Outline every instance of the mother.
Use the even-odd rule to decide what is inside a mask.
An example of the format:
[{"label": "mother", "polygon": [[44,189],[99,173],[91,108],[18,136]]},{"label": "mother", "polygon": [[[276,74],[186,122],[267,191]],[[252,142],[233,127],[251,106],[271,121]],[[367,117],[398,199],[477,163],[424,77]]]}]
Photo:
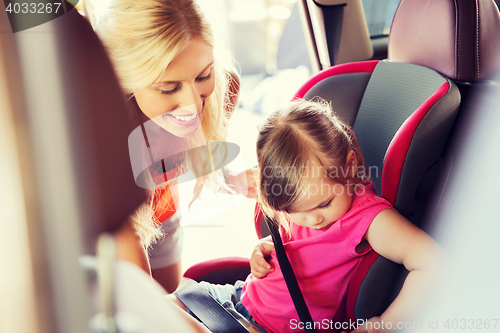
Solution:
[{"label": "mother", "polygon": [[[90,14],[93,25],[108,51],[130,108],[140,124],[161,119],[163,129],[156,139],[159,147],[185,144],[191,138],[202,138],[205,143],[210,141],[225,142],[227,133],[227,122],[236,102],[239,85],[237,76],[223,69],[214,55],[214,37],[210,26],[194,0],[109,0],[99,14],[97,6]],[[180,252],[182,235],[179,226],[179,215],[176,211],[178,199],[176,181],[171,178],[163,188],[154,190],[151,195],[152,220],[161,225],[165,236],[150,250],[150,263],[143,247],[149,245],[151,233],[151,219],[147,218],[146,208],[134,222],[118,234],[118,250],[122,258],[133,262],[149,272],[151,266],[153,276],[169,292],[175,291],[181,276]],[[172,172],[176,175],[190,169],[196,169],[202,156],[184,154],[182,161],[170,160],[162,170],[171,176]],[[253,169],[231,177],[240,190],[248,190],[245,179],[253,180]],[[194,193],[195,199],[204,185],[217,183],[222,177],[204,176],[200,173]]]}]

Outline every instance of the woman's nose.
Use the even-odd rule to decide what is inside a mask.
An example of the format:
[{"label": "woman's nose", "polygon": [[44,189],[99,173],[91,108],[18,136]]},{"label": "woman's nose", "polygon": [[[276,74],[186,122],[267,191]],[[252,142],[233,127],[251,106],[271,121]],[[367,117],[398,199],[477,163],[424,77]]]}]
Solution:
[{"label": "woman's nose", "polygon": [[178,107],[180,108],[192,105],[195,104],[197,112],[201,111],[202,104],[202,100],[201,96],[194,85],[185,85],[185,87],[183,90],[184,93],[180,96],[179,105]]}]

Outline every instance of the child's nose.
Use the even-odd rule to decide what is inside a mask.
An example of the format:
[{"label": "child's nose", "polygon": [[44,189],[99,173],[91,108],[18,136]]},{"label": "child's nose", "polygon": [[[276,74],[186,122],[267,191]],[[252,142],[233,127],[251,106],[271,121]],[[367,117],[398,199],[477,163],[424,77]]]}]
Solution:
[{"label": "child's nose", "polygon": [[323,222],[324,221],[324,217],[320,214],[316,214],[314,217],[313,221],[313,225],[314,223],[315,225]]}]

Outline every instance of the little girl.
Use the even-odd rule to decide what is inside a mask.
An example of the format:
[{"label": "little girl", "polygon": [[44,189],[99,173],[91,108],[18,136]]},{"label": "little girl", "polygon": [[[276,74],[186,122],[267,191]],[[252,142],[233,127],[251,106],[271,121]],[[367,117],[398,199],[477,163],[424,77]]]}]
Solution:
[{"label": "little girl", "polygon": [[[414,314],[440,267],[442,251],[439,245],[429,236],[403,217],[384,199],[377,196],[372,183],[367,181],[366,168],[362,154],[353,131],[335,116],[328,104],[298,100],[271,115],[261,128],[257,144],[257,153],[260,172],[260,200],[266,214],[280,222],[281,234],[285,249],[314,322],[319,324],[329,322],[338,311],[355,268],[365,254],[373,249],[381,255],[395,262],[403,264],[410,272],[399,295],[384,313],[359,327],[355,332],[380,332],[403,327],[405,319]],[[243,284],[240,280],[233,286],[202,285],[222,303],[234,302],[236,310],[249,320],[259,325],[268,332],[298,332],[303,330],[280,269],[271,239],[267,237],[259,242],[250,259],[251,273]],[[318,325],[317,329],[326,328]]]}]

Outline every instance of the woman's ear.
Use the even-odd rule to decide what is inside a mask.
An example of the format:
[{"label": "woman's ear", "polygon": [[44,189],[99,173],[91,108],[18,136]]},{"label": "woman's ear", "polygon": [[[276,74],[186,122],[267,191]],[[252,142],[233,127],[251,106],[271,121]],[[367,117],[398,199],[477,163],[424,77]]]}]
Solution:
[{"label": "woman's ear", "polygon": [[349,174],[351,178],[356,178],[357,174],[357,167],[358,165],[357,156],[354,150],[350,150],[348,153],[345,166],[346,170],[348,170],[347,174]]}]

